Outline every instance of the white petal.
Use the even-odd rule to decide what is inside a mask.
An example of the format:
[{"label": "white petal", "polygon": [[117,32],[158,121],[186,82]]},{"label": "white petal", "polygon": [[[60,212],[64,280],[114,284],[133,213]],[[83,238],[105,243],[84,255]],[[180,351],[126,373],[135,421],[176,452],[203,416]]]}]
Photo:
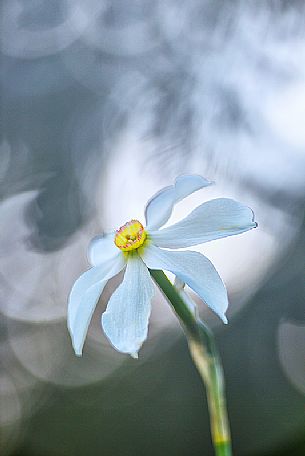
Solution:
[{"label": "white petal", "polygon": [[202,188],[213,184],[211,182],[199,175],[181,175],[176,178],[175,183],[176,202],[180,201],[189,195],[198,190]]},{"label": "white petal", "polygon": [[81,355],[84,342],[92,315],[101,294],[108,280],[122,270],[126,263],[123,253],[118,253],[116,257],[100,266],[94,267],[82,274],[75,283],[70,293],[68,305],[68,326],[72,340],[72,344],[76,354],[79,356]]},{"label": "white petal", "polygon": [[171,272],[176,275],[179,279],[189,285],[210,308],[227,324],[225,315],[228,305],[228,301],[226,289],[218,273],[211,262],[204,256],[198,252],[188,251],[166,251],[151,244],[141,250],[141,256],[148,268],[153,269],[166,270]]},{"label": "white petal", "polygon": [[216,239],[238,234],[242,233],[258,226],[254,220],[254,215],[251,209],[232,199],[221,198],[209,201],[199,206],[194,210],[185,218],[179,222],[171,226],[158,231],[150,231],[149,236],[155,245],[168,248],[181,248],[199,244]]},{"label": "white petal", "polygon": [[72,342],[73,347],[76,355],[81,357],[84,343],[88,330],[89,325],[96,306],[102,293],[105,286],[108,280],[101,280],[89,288],[83,295],[80,301],[78,309],[76,316],[74,320],[74,324],[71,328],[70,331]]},{"label": "white petal", "polygon": [[165,224],[171,215],[174,205],[192,193],[206,186],[211,185],[211,182],[198,175],[182,175],[177,178],[174,185],[166,187],[158,192],[158,193],[151,198],[147,204],[145,211],[146,223],[148,229],[155,230]]},{"label": "white petal", "polygon": [[102,325],[105,333],[112,344],[118,351],[129,354],[134,357],[137,357],[137,353],[147,336],[149,318],[151,310],[151,302],[154,292],[154,286],[147,268],[143,262],[137,255],[128,259],[125,275],[122,283],[113,294],[102,317]]},{"label": "white petal", "polygon": [[114,232],[103,235],[105,236],[98,236],[91,240],[88,249],[88,260],[92,266],[97,266],[102,263],[111,259],[116,256],[119,250],[118,248],[114,243],[114,239],[115,233]]}]

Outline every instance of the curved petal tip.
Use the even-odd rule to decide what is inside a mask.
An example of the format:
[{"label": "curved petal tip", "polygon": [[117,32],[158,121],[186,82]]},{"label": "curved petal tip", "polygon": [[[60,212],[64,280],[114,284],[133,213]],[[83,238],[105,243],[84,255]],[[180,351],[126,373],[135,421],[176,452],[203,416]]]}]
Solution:
[{"label": "curved petal tip", "polygon": [[152,229],[158,229],[167,222],[171,215],[174,205],[196,191],[213,183],[199,175],[181,175],[176,178],[174,185],[171,185],[162,189],[149,200],[145,209],[145,215],[147,228]]}]

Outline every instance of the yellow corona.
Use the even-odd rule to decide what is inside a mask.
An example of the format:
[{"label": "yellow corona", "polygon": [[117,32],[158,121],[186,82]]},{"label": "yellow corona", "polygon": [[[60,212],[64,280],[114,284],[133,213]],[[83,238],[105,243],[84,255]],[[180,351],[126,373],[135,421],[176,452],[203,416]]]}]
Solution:
[{"label": "yellow corona", "polygon": [[125,252],[131,251],[139,248],[143,244],[146,239],[147,235],[142,224],[137,220],[133,219],[121,227],[116,232],[114,242],[116,246]]}]

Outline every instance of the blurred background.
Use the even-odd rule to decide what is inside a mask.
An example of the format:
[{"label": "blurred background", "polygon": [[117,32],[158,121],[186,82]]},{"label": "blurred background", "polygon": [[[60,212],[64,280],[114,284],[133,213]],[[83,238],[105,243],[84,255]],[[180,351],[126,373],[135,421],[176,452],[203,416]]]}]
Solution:
[{"label": "blurred background", "polygon": [[235,198],[253,208],[260,228],[239,236],[211,242],[198,249],[212,260],[227,285],[230,299],[229,325],[225,326],[198,301],[201,315],[215,331],[225,370],[228,405],[235,455],[305,455],[305,294],[304,271],[305,225],[305,4],[303,0],[271,0],[267,2],[234,0],[140,0],[2,0],[1,76],[0,251],[0,456],[89,456],[212,455],[207,408],[203,387],[190,359],[182,330],[159,292],[154,299],[149,334],[137,361],[118,353],[107,343],[100,326],[100,318],[111,292],[122,278],[116,277],[105,290],[92,320],[82,359],[74,357],[66,326],[67,296],[76,278],[89,267],[85,253],[91,237],[119,226],[133,217],[143,220],[145,201],[163,186],[171,184],[178,174],[196,173],[216,182],[213,187],[201,190],[178,205],[171,220],[179,220],[199,203],[218,196]]}]

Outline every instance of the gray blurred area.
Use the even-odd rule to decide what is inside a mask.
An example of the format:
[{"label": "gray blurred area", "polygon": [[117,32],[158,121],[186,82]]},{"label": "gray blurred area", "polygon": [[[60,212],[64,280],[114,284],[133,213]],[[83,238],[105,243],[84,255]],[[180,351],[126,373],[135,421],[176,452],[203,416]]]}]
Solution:
[{"label": "gray blurred area", "polygon": [[[67,298],[74,280],[89,267],[85,253],[90,238],[125,221],[141,212],[147,198],[180,174],[195,172],[216,182],[215,190],[200,193],[199,200],[217,196],[232,196],[253,208],[260,227],[232,240],[215,241],[204,250],[224,277],[230,297],[229,324],[225,327],[198,301],[201,314],[214,329],[223,359],[227,388],[227,396],[235,456],[305,455],[305,283],[304,278],[305,222],[305,3],[301,0],[242,1],[200,0],[141,0],[1,0],[0,273],[0,456],[148,456],[152,455],[187,456],[212,455],[206,401],[200,379],[191,362],[182,330],[159,292],[154,299],[149,335],[137,362],[116,352],[107,342],[100,329],[100,316],[110,295],[121,279],[117,276],[105,290],[93,318],[82,359],[75,358],[66,327]],[[181,207],[181,214],[191,210],[188,203]]]}]

